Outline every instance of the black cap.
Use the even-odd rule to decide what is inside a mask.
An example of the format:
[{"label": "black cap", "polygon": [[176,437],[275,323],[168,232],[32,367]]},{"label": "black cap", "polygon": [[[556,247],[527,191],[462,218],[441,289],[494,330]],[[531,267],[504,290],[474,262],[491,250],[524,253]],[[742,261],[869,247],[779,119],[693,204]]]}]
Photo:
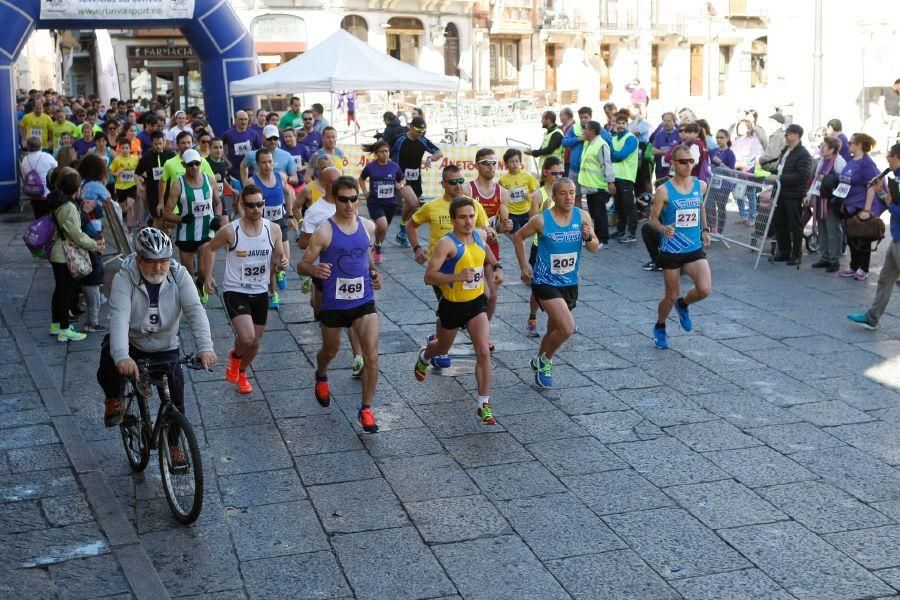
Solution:
[{"label": "black cap", "polygon": [[785,124],[785,119],[782,113],[778,112],[774,113],[769,118],[774,120],[781,124]]},{"label": "black cap", "polygon": [[803,128],[797,124],[789,124],[785,129],[785,134],[792,133],[796,134],[802,137],[804,132]]}]

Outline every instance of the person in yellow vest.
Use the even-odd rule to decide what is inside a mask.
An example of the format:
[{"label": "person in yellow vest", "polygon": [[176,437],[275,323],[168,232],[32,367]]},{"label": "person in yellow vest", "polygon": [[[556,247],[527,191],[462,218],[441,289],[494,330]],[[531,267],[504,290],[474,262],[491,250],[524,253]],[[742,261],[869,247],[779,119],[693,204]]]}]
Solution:
[{"label": "person in yellow vest", "polygon": [[[592,108],[585,106],[578,109],[578,120],[573,121],[572,125],[568,130],[562,142],[566,155],[564,162],[565,169],[569,178],[576,182],[576,205],[580,204],[580,199],[583,193],[578,183],[578,179],[583,149],[586,145],[585,139],[583,133],[585,128],[592,118]],[[594,219],[595,224],[598,222]]]},{"label": "person in yellow vest", "polygon": [[612,233],[610,237],[616,237],[620,243],[636,243],[637,215],[635,204],[634,187],[639,164],[639,146],[638,139],[630,132],[628,127],[630,118],[627,111],[620,111],[614,117],[614,132],[611,143],[611,156],[615,174],[615,185],[614,200],[617,219],[617,231]]},{"label": "person in yellow vest", "polygon": [[589,121],[582,132],[585,143],[582,153],[578,176],[578,183],[587,197],[588,212],[594,224],[594,231],[601,244],[600,249],[605,248],[610,238],[606,206],[610,199],[617,191],[617,181],[609,147],[601,134],[603,127],[596,121]]},{"label": "person in yellow vest", "polygon": [[524,150],[524,153],[531,156],[542,157],[539,162],[542,167],[545,156],[556,156],[562,160],[564,157],[564,149],[562,145],[562,141],[564,137],[563,132],[556,121],[556,112],[547,110],[543,114],[541,120],[542,126],[545,130],[541,147],[535,150],[529,149]]}]

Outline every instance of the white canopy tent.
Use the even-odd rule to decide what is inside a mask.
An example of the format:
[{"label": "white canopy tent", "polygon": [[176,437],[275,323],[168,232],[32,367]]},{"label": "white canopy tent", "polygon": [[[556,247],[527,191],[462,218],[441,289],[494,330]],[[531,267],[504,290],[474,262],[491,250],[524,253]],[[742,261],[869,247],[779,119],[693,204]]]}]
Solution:
[{"label": "white canopy tent", "polygon": [[459,84],[458,78],[438,74],[420,69],[396,59],[373,48],[344,30],[340,29],[317,46],[276,68],[246,79],[230,82],[230,92],[232,96],[291,94],[299,92],[321,91],[330,92],[353,90],[453,92],[458,94]]}]

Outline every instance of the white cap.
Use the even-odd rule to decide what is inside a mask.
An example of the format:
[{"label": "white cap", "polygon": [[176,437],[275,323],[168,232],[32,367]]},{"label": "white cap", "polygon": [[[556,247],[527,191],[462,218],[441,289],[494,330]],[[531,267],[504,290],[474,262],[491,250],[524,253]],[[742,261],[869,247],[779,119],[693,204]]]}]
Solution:
[{"label": "white cap", "polygon": [[280,137],[279,131],[277,127],[271,124],[267,125],[263,128],[263,138],[268,139],[272,137]]},{"label": "white cap", "polygon": [[199,163],[202,162],[202,158],[200,154],[197,150],[193,149],[187,149],[182,156],[182,162],[186,165],[190,163],[195,162]]}]

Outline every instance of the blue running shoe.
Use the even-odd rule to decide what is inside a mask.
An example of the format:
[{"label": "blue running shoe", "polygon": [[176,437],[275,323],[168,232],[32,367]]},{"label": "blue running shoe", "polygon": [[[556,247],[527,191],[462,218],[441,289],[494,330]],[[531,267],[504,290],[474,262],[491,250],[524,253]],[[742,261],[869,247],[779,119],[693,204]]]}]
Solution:
[{"label": "blue running shoe", "polygon": [[409,243],[407,233],[404,225],[401,225],[395,238],[396,242],[403,248],[409,248]]},{"label": "blue running shoe", "polygon": [[665,328],[654,327],[653,331],[654,345],[657,348],[664,349],[668,349],[669,347],[666,330]]},{"label": "blue running shoe", "polygon": [[684,331],[689,332],[692,330],[692,322],[689,314],[689,310],[687,307],[683,309],[679,306],[679,302],[675,301],[675,306],[679,319],[680,325]]},{"label": "blue running shoe", "polygon": [[286,276],[286,272],[282,270],[277,270],[275,273],[275,278],[277,287],[282,290],[286,289],[287,285]]},{"label": "blue running shoe", "polygon": [[858,324],[868,329],[872,330],[876,328],[876,324],[873,324],[868,317],[867,313],[862,313],[854,314],[852,313],[847,315],[847,318],[853,322]]},{"label": "blue running shoe", "polygon": [[531,369],[535,372],[537,372],[539,368],[538,360],[539,360],[538,356],[536,355],[531,359],[530,363]]},{"label": "blue running shoe", "polygon": [[269,309],[276,310],[280,310],[280,299],[278,293],[274,292],[272,296],[269,297]]},{"label": "blue running shoe", "polygon": [[542,388],[550,388],[553,386],[552,367],[552,361],[546,359],[541,355],[538,359],[538,368],[535,374],[535,385]]},{"label": "blue running shoe", "polygon": [[[446,354],[444,355],[437,355],[430,359],[430,365],[434,368],[440,369],[449,368],[451,365],[451,358]],[[432,335],[427,338],[427,343],[433,340],[435,336]]]}]

